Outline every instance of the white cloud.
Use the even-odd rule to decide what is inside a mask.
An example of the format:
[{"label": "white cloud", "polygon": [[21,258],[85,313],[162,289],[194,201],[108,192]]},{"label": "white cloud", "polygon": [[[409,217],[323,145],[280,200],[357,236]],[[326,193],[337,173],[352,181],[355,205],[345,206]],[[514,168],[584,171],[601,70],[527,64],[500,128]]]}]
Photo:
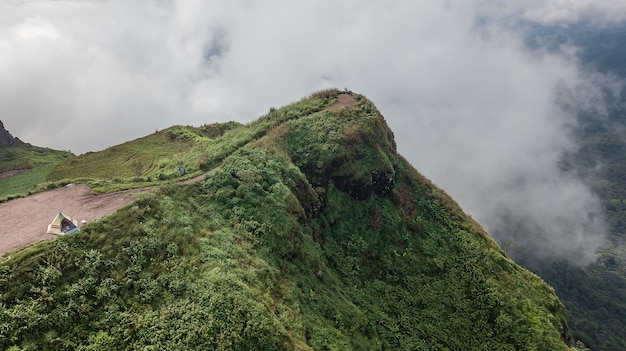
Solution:
[{"label": "white cloud", "polygon": [[618,25],[622,23],[626,20],[626,2],[613,0],[550,0],[546,1],[529,1],[524,6],[523,18],[546,25],[566,25],[583,23],[600,26],[613,25]]},{"label": "white cloud", "polygon": [[56,29],[47,23],[36,18],[31,18],[26,21],[15,28],[15,37],[22,40],[35,40],[39,39],[52,40],[58,39],[60,35]]},{"label": "white cloud", "polygon": [[[500,20],[515,13],[539,21],[562,21],[559,10],[573,11],[578,18],[591,16],[591,9],[609,9],[610,2],[575,6],[569,3],[536,1],[497,3],[477,1],[285,1],[122,0],[117,1],[16,1],[0,4],[0,105],[2,120],[13,135],[33,144],[81,152],[96,150],[144,135],[174,124],[199,124],[230,120],[251,121],[273,106],[278,107],[324,87],[348,88],[372,99],[387,118],[398,139],[400,150],[417,168],[438,183],[491,230],[497,233],[502,208],[521,214],[551,236],[547,243],[568,254],[582,247],[588,254],[603,241],[599,221],[589,228],[588,214],[598,212],[596,200],[577,178],[559,173],[557,165],[561,153],[574,147],[565,130],[574,122],[572,114],[558,107],[559,89],[572,92],[576,104],[592,99],[594,87],[572,58],[527,51],[520,36]],[[567,248],[559,244],[568,234],[586,232],[584,239],[575,234]],[[541,19],[532,14],[546,7],[552,19]],[[477,17],[487,15],[493,20],[477,26]]]}]

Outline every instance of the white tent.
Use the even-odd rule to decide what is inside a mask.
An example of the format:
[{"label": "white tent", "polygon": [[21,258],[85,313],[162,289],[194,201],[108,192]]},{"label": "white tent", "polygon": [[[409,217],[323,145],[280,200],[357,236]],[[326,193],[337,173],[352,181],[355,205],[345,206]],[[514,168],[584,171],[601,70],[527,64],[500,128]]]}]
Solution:
[{"label": "white tent", "polygon": [[59,235],[71,233],[78,231],[79,229],[77,220],[74,220],[70,217],[65,215],[61,212],[59,212],[52,222],[48,226],[47,234],[52,234],[60,234]]}]

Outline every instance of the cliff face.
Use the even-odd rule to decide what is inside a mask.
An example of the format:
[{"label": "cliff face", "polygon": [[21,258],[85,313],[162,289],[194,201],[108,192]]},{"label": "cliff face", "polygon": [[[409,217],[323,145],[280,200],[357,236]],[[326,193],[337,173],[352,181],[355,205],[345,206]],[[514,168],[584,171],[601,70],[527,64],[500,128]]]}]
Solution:
[{"label": "cliff face", "polygon": [[18,138],[14,137],[5,129],[3,124],[1,120],[0,123],[0,147],[11,146],[22,146],[27,144],[25,143]]},{"label": "cliff face", "polygon": [[136,202],[108,218],[85,226],[79,233],[62,237],[17,256],[0,266],[0,348],[78,349],[355,350],[567,350],[571,340],[562,304],[548,285],[510,260],[480,226],[464,214],[457,204],[397,154],[393,134],[374,105],[360,95],[330,90],[269,113],[253,123],[232,130],[206,144],[206,158],[216,157],[218,166],[197,184],[170,184],[141,196]]}]

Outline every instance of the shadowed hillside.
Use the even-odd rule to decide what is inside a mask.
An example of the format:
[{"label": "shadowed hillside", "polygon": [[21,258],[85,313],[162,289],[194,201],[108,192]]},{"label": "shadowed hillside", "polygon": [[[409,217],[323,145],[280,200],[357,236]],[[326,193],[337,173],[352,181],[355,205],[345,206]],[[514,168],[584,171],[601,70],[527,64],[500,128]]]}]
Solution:
[{"label": "shadowed hillside", "polygon": [[[331,90],[317,93],[301,101],[270,112],[249,125],[236,127],[216,138],[197,143],[192,150],[205,157],[197,164],[221,167],[196,184],[165,184],[103,220],[86,225],[80,232],[40,244],[0,264],[0,345],[1,349],[60,349],[335,350],[567,350],[571,340],[563,306],[548,285],[507,258],[493,240],[444,193],[421,175],[396,152],[393,134],[374,105],[362,96]],[[88,156],[106,159],[105,153]]]}]

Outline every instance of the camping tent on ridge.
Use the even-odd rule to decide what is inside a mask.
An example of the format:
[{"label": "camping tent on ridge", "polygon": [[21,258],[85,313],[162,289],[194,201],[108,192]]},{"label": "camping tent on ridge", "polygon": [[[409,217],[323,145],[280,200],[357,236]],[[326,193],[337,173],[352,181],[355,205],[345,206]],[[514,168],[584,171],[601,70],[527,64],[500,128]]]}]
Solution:
[{"label": "camping tent on ridge", "polygon": [[48,226],[47,234],[66,234],[75,232],[79,230],[78,221],[74,220],[70,217],[65,215],[61,212],[59,212],[52,222]]}]

